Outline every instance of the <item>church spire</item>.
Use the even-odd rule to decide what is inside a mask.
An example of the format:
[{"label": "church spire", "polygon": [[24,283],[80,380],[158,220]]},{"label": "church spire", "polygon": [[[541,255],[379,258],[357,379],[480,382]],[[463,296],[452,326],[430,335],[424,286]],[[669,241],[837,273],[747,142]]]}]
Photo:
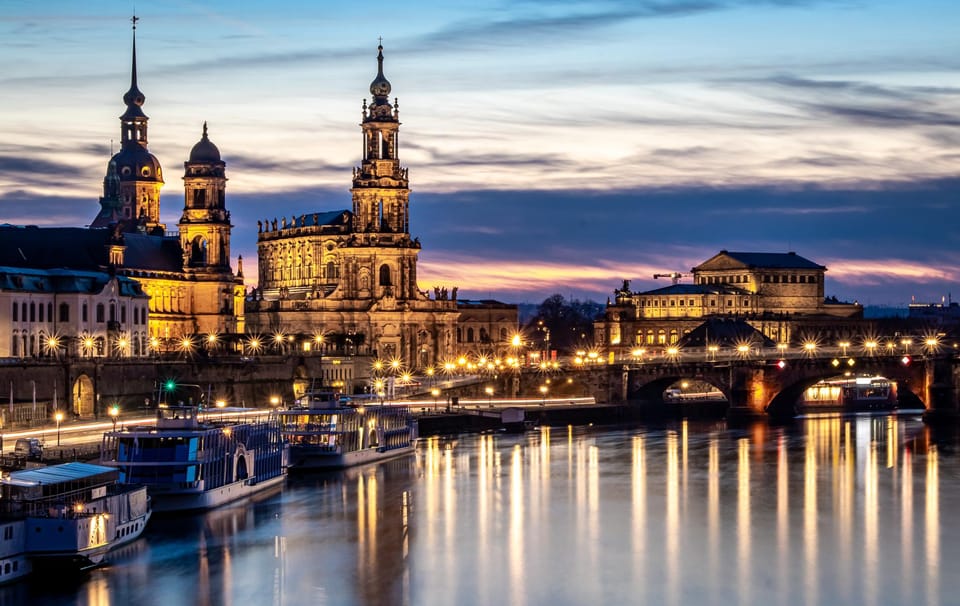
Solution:
[{"label": "church spire", "polygon": [[125,112],[121,117],[122,124],[121,139],[121,146],[125,147],[134,144],[146,147],[147,143],[147,124],[148,118],[143,112],[141,108],[145,101],[145,95],[138,89],[137,78],[136,35],[136,25],[140,18],[135,15],[131,18],[133,32],[132,49],[131,80],[130,88],[123,96],[123,100],[127,107]]}]

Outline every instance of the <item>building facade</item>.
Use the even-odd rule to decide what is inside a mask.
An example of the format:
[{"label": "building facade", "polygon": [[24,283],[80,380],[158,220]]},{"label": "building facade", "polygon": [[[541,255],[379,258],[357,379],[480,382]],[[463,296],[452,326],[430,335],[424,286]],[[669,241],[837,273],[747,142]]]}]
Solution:
[{"label": "building facade", "polygon": [[[98,213],[88,228],[47,228],[4,226],[0,248],[0,263],[8,267],[11,277],[22,271],[21,282],[36,285],[40,291],[12,289],[4,290],[16,298],[38,299],[49,295],[56,298],[57,318],[62,304],[79,306],[69,322],[44,323],[42,333],[74,343],[78,354],[109,355],[146,355],[152,351],[183,348],[185,338],[243,332],[243,305],[242,260],[238,260],[238,272],[234,275],[230,263],[230,215],[225,206],[225,165],[216,146],[209,140],[206,126],[184,165],[185,201],[177,232],[169,232],[160,220],[160,191],[165,181],[160,163],[148,148],[148,118],[141,109],[146,99],[138,86],[134,24],[131,83],[123,98],[126,108],[121,116],[120,149],[109,159]],[[0,347],[1,355],[36,355],[39,351],[40,327],[18,323],[9,318],[19,337]],[[101,305],[107,310],[104,322],[92,319]],[[87,300],[66,301],[80,288]],[[101,302],[93,299],[112,290],[114,298]],[[90,334],[97,346],[81,347]],[[125,297],[139,303],[123,303]],[[148,300],[148,310],[140,305]],[[90,315],[83,315],[84,304]]]},{"label": "building facade", "polygon": [[397,102],[389,103],[391,85],[383,74],[383,46],[378,47],[378,73],[370,86],[371,102],[363,101],[361,131],[363,155],[360,166],[353,169],[352,209],[335,210],[258,222],[258,255],[259,285],[247,302],[246,319],[251,333],[276,334],[321,335],[324,343],[337,350],[368,354],[385,360],[400,359],[406,368],[426,368],[455,355],[457,318],[456,290],[430,293],[418,289],[417,263],[421,245],[410,233],[408,168],[401,166],[399,156],[399,112]]},{"label": "building facade", "polygon": [[148,298],[136,281],[107,273],[58,269],[33,269],[13,267],[0,267],[0,326],[5,327],[0,333],[0,357],[26,358],[33,357],[57,357],[63,354],[92,357],[113,356],[137,356],[145,354],[148,347],[147,325],[148,317]]},{"label": "building facade", "polygon": [[184,166],[184,204],[177,232],[169,232],[160,221],[160,189],[164,184],[162,166],[148,148],[148,118],[142,110],[146,96],[138,89],[135,26],[134,32],[130,89],[122,96],[127,109],[121,116],[120,149],[109,161],[100,202],[101,208],[91,225],[92,230],[110,230],[114,241],[107,264],[118,274],[139,280],[150,301],[149,333],[153,347],[162,349],[179,348],[183,338],[199,334],[213,335],[243,332],[243,307],[242,260],[238,260],[238,272],[234,275],[230,261],[231,216],[225,205],[226,176],[225,165],[218,149],[209,138],[206,123]]},{"label": "building facade", "polygon": [[693,284],[677,284],[645,292],[631,292],[628,280],[615,293],[615,300],[608,303],[604,316],[595,326],[595,342],[602,346],[622,349],[625,354],[637,347],[654,350],[676,344],[708,318],[726,317],[745,320],[765,337],[776,343],[793,343],[812,333],[822,334],[824,330],[843,324],[844,320],[862,319],[863,310],[861,305],[827,300],[824,295],[824,279],[827,268],[794,253],[729,252],[724,250],[692,269]]}]

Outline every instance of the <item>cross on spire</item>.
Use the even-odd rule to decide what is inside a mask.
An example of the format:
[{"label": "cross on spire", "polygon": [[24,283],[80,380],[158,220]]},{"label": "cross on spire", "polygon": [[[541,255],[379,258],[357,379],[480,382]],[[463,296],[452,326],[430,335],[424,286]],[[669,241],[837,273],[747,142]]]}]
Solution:
[{"label": "cross on spire", "polygon": [[136,28],[136,24],[141,19],[134,14],[131,18],[131,22],[133,25],[133,30],[137,29]]},{"label": "cross on spire", "polygon": [[382,46],[382,36],[379,36],[378,39],[379,45]]}]

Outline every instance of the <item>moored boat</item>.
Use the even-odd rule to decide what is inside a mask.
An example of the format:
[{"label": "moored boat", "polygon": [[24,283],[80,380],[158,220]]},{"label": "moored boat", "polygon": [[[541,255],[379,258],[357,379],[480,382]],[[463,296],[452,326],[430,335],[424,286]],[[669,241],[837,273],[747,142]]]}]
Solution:
[{"label": "moored boat", "polygon": [[[21,542],[23,557],[14,553],[6,554],[2,565],[6,570],[8,558],[12,558],[10,567],[26,574],[31,567],[57,567],[85,569],[102,563],[110,550],[133,541],[141,535],[152,513],[146,487],[121,485],[117,470],[105,466],[76,462],[13,472],[0,480],[0,510],[4,519],[3,528],[4,538],[10,537],[14,551]],[[24,557],[28,560],[25,573]]]},{"label": "moored boat", "polygon": [[406,406],[389,405],[369,403],[358,405],[343,404],[337,393],[331,391],[309,392],[292,408],[278,411],[283,436],[289,447],[288,470],[295,471],[338,469],[366,463],[373,463],[413,452],[417,435],[416,421]]},{"label": "moored boat", "polygon": [[154,511],[161,512],[209,509],[244,498],[281,483],[285,472],[285,449],[276,415],[249,419],[226,419],[207,414],[202,420],[196,407],[162,407],[158,409],[156,426],[130,427],[104,433],[101,463],[119,469],[121,482],[146,485],[153,501]]}]

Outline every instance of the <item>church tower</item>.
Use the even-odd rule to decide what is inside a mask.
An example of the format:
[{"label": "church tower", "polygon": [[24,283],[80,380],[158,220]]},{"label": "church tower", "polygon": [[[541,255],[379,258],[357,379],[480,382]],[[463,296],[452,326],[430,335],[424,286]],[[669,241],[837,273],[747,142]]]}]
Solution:
[{"label": "church tower", "polygon": [[[370,85],[371,103],[363,102],[362,117],[363,156],[360,166],[354,169],[351,193],[353,202],[352,231],[356,239],[348,247],[364,247],[365,255],[353,254],[357,267],[345,267],[345,275],[360,275],[360,283],[348,286],[355,296],[376,298],[391,297],[401,300],[417,299],[416,264],[420,243],[410,239],[408,214],[410,193],[407,169],[400,166],[398,137],[400,123],[397,100],[391,105],[388,97],[392,88],[383,71],[383,48],[381,44],[378,48],[378,74]],[[350,255],[345,249],[345,257]]]},{"label": "church tower", "polygon": [[230,270],[230,235],[231,229],[229,212],[225,208],[225,163],[221,158],[219,150],[208,137],[207,123],[203,124],[202,138],[192,149],[188,160],[184,164],[185,205],[179,223],[180,241],[184,256],[184,270],[188,272]]},{"label": "church tower", "polygon": [[162,170],[158,161],[147,149],[147,134],[148,118],[141,109],[146,99],[137,84],[136,39],[136,24],[139,19],[135,15],[132,19],[133,25],[132,68],[130,89],[122,96],[127,108],[121,118],[121,148],[111,159],[107,177],[111,178],[110,171],[115,170],[119,177],[119,208],[107,208],[114,203],[106,193],[101,202],[102,208],[91,227],[104,227],[112,222],[111,217],[116,214],[121,221],[138,222],[143,228],[152,233],[165,230],[165,226],[159,221],[160,213],[159,204],[160,190],[163,185]]},{"label": "church tower", "polygon": [[408,218],[409,186],[406,169],[400,166],[398,155],[399,113],[396,98],[392,107],[388,98],[392,86],[383,74],[383,45],[378,48],[378,73],[370,86],[372,101],[369,107],[364,99],[362,111],[363,155],[361,166],[354,170],[352,194],[353,198],[353,232],[359,234],[373,234],[382,233],[407,234],[409,230]]}]

